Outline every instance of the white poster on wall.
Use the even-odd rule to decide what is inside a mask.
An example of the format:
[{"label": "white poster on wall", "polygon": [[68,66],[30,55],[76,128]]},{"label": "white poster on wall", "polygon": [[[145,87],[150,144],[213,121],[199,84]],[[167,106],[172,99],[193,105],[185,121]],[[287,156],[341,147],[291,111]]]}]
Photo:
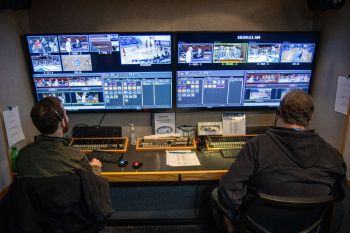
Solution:
[{"label": "white poster on wall", "polygon": [[14,108],[6,110],[3,113],[4,123],[5,125],[7,138],[9,146],[11,147],[18,142],[25,139],[25,137],[22,128],[19,113],[18,106],[14,107]]},{"label": "white poster on wall", "polygon": [[335,111],[341,113],[345,115],[347,115],[349,102],[350,96],[350,78],[348,77],[343,76],[339,76],[338,79],[336,96],[335,105]]},{"label": "white poster on wall", "polygon": [[[1,193],[9,186],[12,181],[12,179],[10,167],[8,151],[6,147],[8,147],[6,141],[3,123],[2,119],[0,119],[0,194]],[[1,112],[0,114],[0,118],[2,117]]]}]

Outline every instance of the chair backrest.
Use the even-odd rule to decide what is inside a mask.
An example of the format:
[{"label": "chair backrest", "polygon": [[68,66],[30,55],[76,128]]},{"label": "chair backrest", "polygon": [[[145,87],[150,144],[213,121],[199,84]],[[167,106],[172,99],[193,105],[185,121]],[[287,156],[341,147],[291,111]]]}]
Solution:
[{"label": "chair backrest", "polygon": [[10,188],[2,203],[3,211],[6,211],[6,215],[0,214],[4,216],[0,221],[5,233],[20,232],[24,233],[39,232],[96,232],[103,226],[92,213],[89,208],[83,186],[83,181],[80,177],[81,173],[77,173],[68,175],[42,178],[25,178],[15,179]]},{"label": "chair backrest", "polygon": [[248,202],[248,204],[242,212],[240,223],[240,232],[245,233],[296,233],[312,233],[329,232],[330,226],[330,219],[334,200],[333,196],[299,198],[285,197],[281,197],[263,194],[257,194],[257,196]]}]

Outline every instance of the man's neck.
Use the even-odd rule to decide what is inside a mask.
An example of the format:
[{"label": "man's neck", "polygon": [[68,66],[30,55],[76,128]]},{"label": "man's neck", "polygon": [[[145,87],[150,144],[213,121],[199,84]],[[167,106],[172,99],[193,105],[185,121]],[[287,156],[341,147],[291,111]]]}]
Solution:
[{"label": "man's neck", "polygon": [[64,136],[62,131],[61,130],[57,130],[57,131],[51,134],[47,134],[44,136],[55,137],[63,137]]},{"label": "man's neck", "polygon": [[303,126],[302,125],[292,124],[291,124],[283,122],[281,125],[281,127],[286,128],[301,130],[305,130],[307,128]]}]

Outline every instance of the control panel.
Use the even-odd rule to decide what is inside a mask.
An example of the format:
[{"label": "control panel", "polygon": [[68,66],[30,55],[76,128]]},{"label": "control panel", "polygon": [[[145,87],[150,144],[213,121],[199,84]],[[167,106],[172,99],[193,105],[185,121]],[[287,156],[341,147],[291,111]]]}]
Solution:
[{"label": "control panel", "polygon": [[261,134],[265,133],[268,129],[272,128],[274,126],[247,126],[246,129],[246,133],[247,135],[256,134]]},{"label": "control panel", "polygon": [[110,137],[108,138],[117,137],[121,137],[122,135],[122,127],[118,126],[75,126],[72,131],[72,137],[75,138],[95,138]]},{"label": "control panel", "polygon": [[205,139],[206,147],[207,150],[213,150],[232,149],[241,149],[247,141],[254,137],[256,135],[240,135],[236,136],[212,136],[208,137]]},{"label": "control panel", "polygon": [[136,150],[139,151],[151,151],[172,150],[195,150],[196,148],[196,144],[195,139],[188,137],[181,137],[177,138],[157,138],[145,139],[139,138],[137,142]]},{"label": "control panel", "polygon": [[78,149],[82,152],[101,151],[117,152],[124,153],[127,151],[128,145],[128,138],[126,137],[103,137],[99,138],[73,138],[71,141],[70,146],[71,146]]}]

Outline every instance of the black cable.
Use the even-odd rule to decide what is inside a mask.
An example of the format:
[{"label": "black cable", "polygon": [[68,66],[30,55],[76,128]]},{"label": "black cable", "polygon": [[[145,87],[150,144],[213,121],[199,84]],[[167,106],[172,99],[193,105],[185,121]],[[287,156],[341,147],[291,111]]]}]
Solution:
[{"label": "black cable", "polygon": [[98,125],[99,126],[100,126],[106,114],[106,112],[104,112],[100,121]]},{"label": "black cable", "polygon": [[277,125],[277,123],[280,113],[278,109],[275,114],[274,125],[275,128]]}]

